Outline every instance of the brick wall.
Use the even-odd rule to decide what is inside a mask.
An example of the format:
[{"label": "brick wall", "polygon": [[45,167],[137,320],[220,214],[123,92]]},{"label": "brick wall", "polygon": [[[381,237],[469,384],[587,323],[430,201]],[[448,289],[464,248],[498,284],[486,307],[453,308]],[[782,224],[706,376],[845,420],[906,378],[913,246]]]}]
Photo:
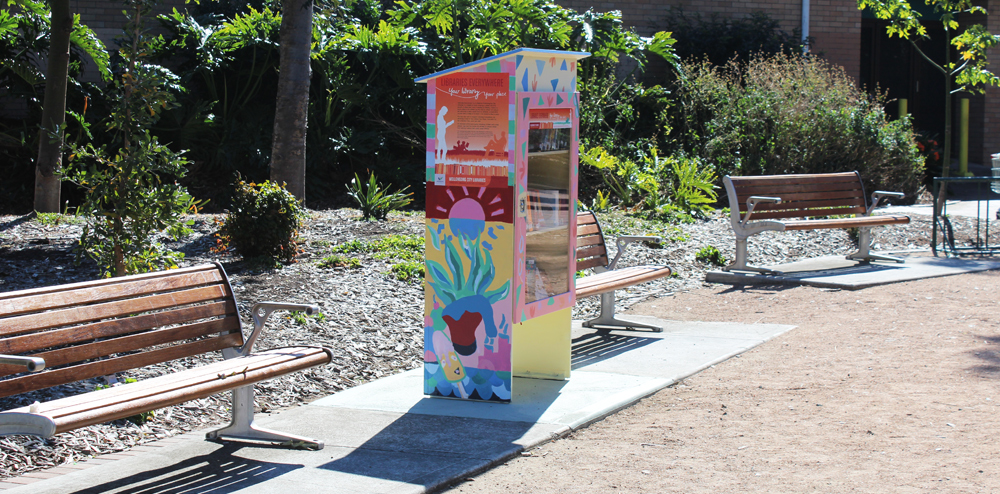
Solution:
[{"label": "brick wall", "polygon": [[[983,98],[981,109],[982,114],[981,123],[982,134],[981,138],[982,146],[978,158],[980,163],[990,166],[990,154],[1000,153],[1000,88],[990,87]],[[1000,1],[994,0],[989,3],[988,10],[990,14],[987,20],[987,27],[990,32],[996,34],[1000,31]],[[989,68],[993,73],[1000,73],[1000,48],[989,49],[988,57],[990,61]],[[970,150],[970,162],[974,159]],[[970,129],[976,129],[975,124]]]},{"label": "brick wall", "polygon": [[[716,14],[741,19],[753,12],[763,11],[779,23],[781,29],[790,32],[801,27],[801,0],[768,0],[695,2],[684,0],[664,0],[658,3],[651,0],[628,0],[595,3],[576,0],[555,0],[562,6],[580,11],[592,8],[599,11],[620,10],[625,25],[634,27],[639,35],[648,35],[663,29],[664,21],[671,6],[682,8],[686,13]],[[857,80],[860,74],[860,47],[861,15],[855,0],[810,0],[810,35],[815,38],[814,50],[832,63],[843,66],[848,74]]]}]

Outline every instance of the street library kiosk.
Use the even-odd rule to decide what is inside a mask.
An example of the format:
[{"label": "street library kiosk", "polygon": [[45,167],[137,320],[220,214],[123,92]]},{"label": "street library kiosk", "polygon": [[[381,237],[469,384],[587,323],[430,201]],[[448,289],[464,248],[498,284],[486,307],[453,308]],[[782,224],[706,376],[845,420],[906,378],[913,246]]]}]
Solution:
[{"label": "street library kiosk", "polygon": [[522,48],[416,79],[427,85],[426,216],[424,391],[426,395],[469,400],[510,402],[513,376],[559,379],[570,377],[571,309],[575,303],[574,286],[580,102],[576,84],[577,63],[589,53]]}]

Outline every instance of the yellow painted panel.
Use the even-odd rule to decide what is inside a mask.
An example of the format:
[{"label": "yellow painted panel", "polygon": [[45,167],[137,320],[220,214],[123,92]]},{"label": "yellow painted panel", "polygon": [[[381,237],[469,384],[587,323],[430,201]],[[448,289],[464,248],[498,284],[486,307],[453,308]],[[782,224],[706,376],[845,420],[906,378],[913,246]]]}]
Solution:
[{"label": "yellow painted panel", "polygon": [[513,372],[515,376],[548,379],[566,379],[570,377],[572,340],[571,331],[571,307],[535,318],[514,325],[512,338]]}]

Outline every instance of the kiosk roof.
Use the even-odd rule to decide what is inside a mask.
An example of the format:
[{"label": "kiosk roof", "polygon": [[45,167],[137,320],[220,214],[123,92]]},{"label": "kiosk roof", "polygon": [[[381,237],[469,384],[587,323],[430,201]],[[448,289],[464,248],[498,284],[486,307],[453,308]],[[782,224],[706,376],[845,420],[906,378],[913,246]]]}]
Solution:
[{"label": "kiosk roof", "polygon": [[425,83],[432,79],[453,73],[460,72],[486,64],[495,61],[518,55],[529,57],[546,57],[559,56],[568,58],[579,59],[589,57],[591,54],[587,52],[578,52],[558,50],[527,48],[521,48],[471,62],[415,79],[416,83]]}]

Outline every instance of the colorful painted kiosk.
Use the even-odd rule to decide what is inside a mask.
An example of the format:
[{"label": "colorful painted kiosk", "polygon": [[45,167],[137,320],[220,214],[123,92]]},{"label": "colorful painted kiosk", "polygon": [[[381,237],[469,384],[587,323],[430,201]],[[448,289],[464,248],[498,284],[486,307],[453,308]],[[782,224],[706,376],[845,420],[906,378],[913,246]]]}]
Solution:
[{"label": "colorful painted kiosk", "polygon": [[530,49],[519,49],[416,79],[427,84],[427,213],[424,390],[427,395],[464,399],[507,402],[512,398],[512,376],[566,379],[570,374],[571,308],[575,302],[574,293],[579,95],[576,91],[576,64],[589,53]]}]

